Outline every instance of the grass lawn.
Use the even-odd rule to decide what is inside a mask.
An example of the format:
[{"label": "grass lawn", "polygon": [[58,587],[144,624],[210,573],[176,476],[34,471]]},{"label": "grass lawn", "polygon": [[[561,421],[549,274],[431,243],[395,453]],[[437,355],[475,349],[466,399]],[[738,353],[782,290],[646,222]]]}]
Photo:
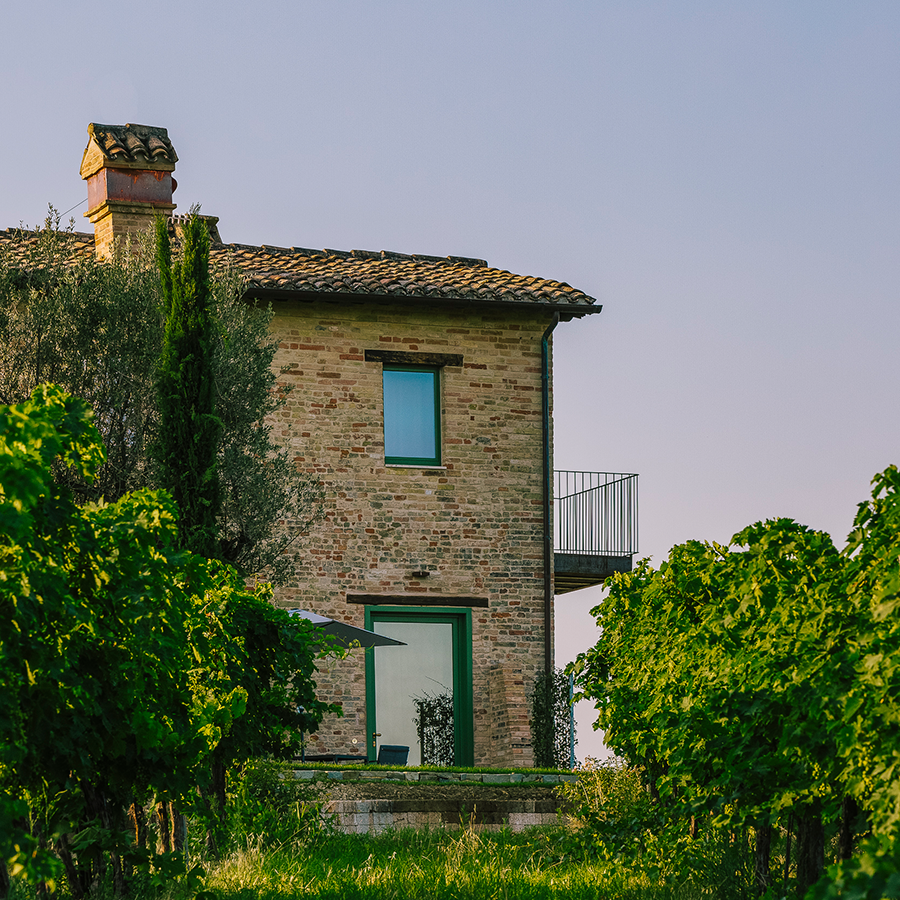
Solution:
[{"label": "grass lawn", "polygon": [[677,896],[651,884],[644,876],[626,873],[609,864],[594,864],[574,859],[559,849],[564,833],[559,829],[543,829],[517,834],[507,832],[481,833],[466,829],[450,833],[402,831],[385,833],[379,836],[327,834],[291,846],[267,850],[249,848],[235,853],[210,872],[206,887],[223,900],[268,900],[299,897],[321,900],[387,900],[391,898],[430,898],[437,900],[486,900],[490,898],[555,898],[621,900],[668,898]]},{"label": "grass lawn", "polygon": [[[471,826],[449,831],[396,830],[374,835],[341,833],[320,816],[322,786],[283,777],[281,769],[263,765],[250,769],[235,787],[230,824],[230,854],[220,863],[208,864],[204,888],[217,900],[280,900],[286,898],[385,900],[389,898],[432,898],[436,900],[471,900],[561,898],[576,900],[696,900],[700,895],[715,900],[739,900],[752,896],[743,889],[747,881],[732,877],[739,864],[728,844],[726,852],[703,839],[696,844],[701,858],[710,850],[710,867],[673,860],[671,850],[655,846],[650,836],[646,854],[626,853],[630,861],[612,860],[617,854],[603,849],[590,829],[575,829],[562,823],[515,833],[508,831],[479,831]],[[378,795],[390,787],[413,793],[479,789],[485,797],[494,790],[553,791],[546,785],[515,785],[505,788],[476,785],[379,785],[368,785]],[[360,792],[364,786],[336,785],[333,790]],[[554,789],[576,795],[574,786]],[[198,841],[196,856],[204,855]]]}]

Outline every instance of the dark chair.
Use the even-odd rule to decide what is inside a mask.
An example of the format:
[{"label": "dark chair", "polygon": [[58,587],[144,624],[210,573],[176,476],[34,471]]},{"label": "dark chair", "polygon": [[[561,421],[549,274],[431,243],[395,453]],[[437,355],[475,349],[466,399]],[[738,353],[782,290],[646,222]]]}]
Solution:
[{"label": "dark chair", "polygon": [[377,760],[377,764],[382,765],[393,765],[406,766],[409,752],[409,747],[401,745],[388,745],[382,744],[379,749]]}]

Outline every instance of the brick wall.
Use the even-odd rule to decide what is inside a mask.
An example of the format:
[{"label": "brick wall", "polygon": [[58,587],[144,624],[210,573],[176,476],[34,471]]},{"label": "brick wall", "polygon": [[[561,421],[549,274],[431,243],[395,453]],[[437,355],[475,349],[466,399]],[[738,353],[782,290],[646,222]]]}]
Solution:
[{"label": "brick wall", "polygon": [[528,700],[530,685],[527,691],[523,674],[509,665],[493,664],[488,671],[488,720],[490,727],[490,757],[492,765],[518,768],[534,766],[534,758],[531,744],[530,707]]},{"label": "brick wall", "polygon": [[[475,758],[478,763],[499,762],[498,707],[490,684],[503,685],[510,711],[506,718],[514,746],[522,753],[520,705],[543,661],[540,339],[549,317],[527,311],[492,312],[442,309],[435,305],[350,304],[343,299],[332,303],[278,302],[272,326],[280,345],[275,364],[286,369],[280,380],[293,389],[274,429],[293,450],[298,467],[319,477],[325,489],[325,518],[297,543],[293,578],[278,591],[278,600],[364,627],[364,606],[347,602],[348,593],[430,598],[475,597],[487,600],[487,607],[472,609]],[[385,466],[382,412],[382,364],[365,360],[366,349],[462,354],[463,364],[442,369],[442,468]],[[344,718],[326,721],[309,750],[359,753],[366,739],[364,653],[352,650],[348,658],[324,663],[317,678],[323,696],[343,703]],[[427,579],[412,575],[424,569]]]}]

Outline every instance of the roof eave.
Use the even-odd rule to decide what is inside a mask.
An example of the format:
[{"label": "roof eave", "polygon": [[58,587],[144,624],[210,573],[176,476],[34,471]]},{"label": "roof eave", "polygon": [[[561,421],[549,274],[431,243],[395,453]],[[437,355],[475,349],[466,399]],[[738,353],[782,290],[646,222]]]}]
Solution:
[{"label": "roof eave", "polygon": [[370,303],[387,304],[429,304],[442,307],[467,308],[516,309],[522,311],[536,311],[560,314],[561,321],[566,321],[601,312],[603,304],[565,304],[539,301],[491,300],[480,298],[441,298],[417,295],[373,294],[333,291],[310,291],[250,286],[243,293],[246,298],[267,301],[282,301],[347,303],[360,304]]}]

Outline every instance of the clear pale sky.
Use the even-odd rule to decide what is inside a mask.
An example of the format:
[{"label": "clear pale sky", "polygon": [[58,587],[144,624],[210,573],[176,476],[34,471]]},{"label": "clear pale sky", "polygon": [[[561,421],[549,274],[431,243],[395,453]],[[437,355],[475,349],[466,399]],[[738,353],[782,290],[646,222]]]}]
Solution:
[{"label": "clear pale sky", "polygon": [[[166,126],[179,155],[176,201],[183,213],[195,202],[216,216],[224,241],[477,256],[500,268],[570,282],[602,302],[603,313],[556,329],[556,467],[640,473],[641,553],[661,562],[672,545],[689,538],[723,540],[758,519],[784,515],[830,532],[840,546],[874,473],[899,460],[900,293],[900,4],[893,0],[529,2],[222,2],[91,3],[33,0],[5,6],[0,16],[2,112],[0,227],[40,222],[50,201],[62,212],[87,197],[78,172],[88,121]],[[603,594],[594,588],[557,600],[558,662],[564,663],[596,639],[588,611]],[[579,710],[579,755],[600,753],[589,710]],[[90,230],[81,204],[73,212],[79,230]]]}]

